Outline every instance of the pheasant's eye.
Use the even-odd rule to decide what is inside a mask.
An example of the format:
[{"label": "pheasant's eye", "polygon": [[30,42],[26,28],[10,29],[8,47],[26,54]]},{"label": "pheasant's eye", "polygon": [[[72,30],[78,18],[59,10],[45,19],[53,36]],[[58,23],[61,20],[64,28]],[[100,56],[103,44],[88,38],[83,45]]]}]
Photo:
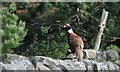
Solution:
[{"label": "pheasant's eye", "polygon": [[68,26],[66,26],[67,31],[70,27]]},{"label": "pheasant's eye", "polygon": [[67,28],[68,28],[67,24],[66,27]]}]

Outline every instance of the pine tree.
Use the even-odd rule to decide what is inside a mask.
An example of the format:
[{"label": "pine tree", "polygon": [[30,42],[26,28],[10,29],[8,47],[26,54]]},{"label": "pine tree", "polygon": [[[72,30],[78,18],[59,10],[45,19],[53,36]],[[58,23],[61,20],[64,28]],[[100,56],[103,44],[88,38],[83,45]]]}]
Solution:
[{"label": "pine tree", "polygon": [[23,40],[27,33],[27,30],[25,28],[25,22],[21,21],[17,15],[11,12],[13,12],[17,9],[16,8],[14,4],[10,4],[10,6],[8,7],[3,7],[2,12],[1,10],[2,25],[2,31],[1,29],[2,35],[2,43],[3,41],[2,46],[2,52],[5,53],[11,53],[12,52],[12,48],[15,48],[21,44],[23,43],[21,41]]}]

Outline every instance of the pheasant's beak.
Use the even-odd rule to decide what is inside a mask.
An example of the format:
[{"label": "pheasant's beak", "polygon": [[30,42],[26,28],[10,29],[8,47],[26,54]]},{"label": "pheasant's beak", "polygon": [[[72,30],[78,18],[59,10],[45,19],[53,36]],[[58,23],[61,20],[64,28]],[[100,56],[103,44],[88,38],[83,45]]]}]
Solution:
[{"label": "pheasant's beak", "polygon": [[66,29],[66,25],[65,25],[61,27],[64,31]]},{"label": "pheasant's beak", "polygon": [[64,28],[66,28],[66,25],[64,25]]}]

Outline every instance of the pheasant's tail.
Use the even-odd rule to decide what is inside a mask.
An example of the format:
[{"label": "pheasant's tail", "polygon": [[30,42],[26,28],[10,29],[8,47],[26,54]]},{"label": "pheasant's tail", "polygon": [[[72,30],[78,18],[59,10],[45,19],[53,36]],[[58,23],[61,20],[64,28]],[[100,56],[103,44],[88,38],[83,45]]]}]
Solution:
[{"label": "pheasant's tail", "polygon": [[76,48],[76,56],[78,60],[78,61],[82,61],[83,57],[83,49],[81,48]]}]

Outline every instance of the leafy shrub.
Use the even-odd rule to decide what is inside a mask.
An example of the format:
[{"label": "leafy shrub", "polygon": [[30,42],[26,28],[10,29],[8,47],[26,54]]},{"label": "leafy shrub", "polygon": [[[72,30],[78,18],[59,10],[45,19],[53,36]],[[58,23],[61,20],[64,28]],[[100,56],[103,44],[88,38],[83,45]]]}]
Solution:
[{"label": "leafy shrub", "polygon": [[109,47],[108,45],[106,49],[108,50],[118,48],[116,45],[111,44]]},{"label": "leafy shrub", "polygon": [[2,43],[3,41],[2,46],[2,52],[5,53],[11,53],[12,52],[12,48],[15,48],[20,45],[22,40],[23,40],[27,33],[27,31],[25,29],[25,22],[24,22],[20,20],[19,19],[19,18],[16,14],[12,13],[12,12],[16,10],[15,6],[12,4],[11,3],[9,7],[4,7],[1,12],[1,17],[0,18],[2,18],[2,30],[0,30],[0,31],[2,34]]}]

